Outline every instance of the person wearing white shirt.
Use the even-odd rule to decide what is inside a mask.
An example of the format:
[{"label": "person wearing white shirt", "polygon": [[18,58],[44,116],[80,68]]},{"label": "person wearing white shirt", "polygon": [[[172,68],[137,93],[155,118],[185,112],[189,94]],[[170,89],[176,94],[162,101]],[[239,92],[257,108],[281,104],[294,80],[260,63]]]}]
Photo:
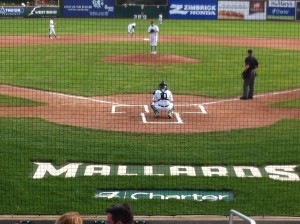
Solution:
[{"label": "person wearing white shirt", "polygon": [[158,35],[159,29],[157,25],[156,26],[152,20],[151,23],[151,24],[148,29],[148,33],[150,34],[150,40],[151,54],[156,54],[157,52]]},{"label": "person wearing white shirt", "polygon": [[52,17],[50,18],[49,33],[49,39],[52,39],[52,36],[55,36],[55,39],[57,37],[56,34],[55,30],[54,21]]},{"label": "person wearing white shirt", "polygon": [[167,115],[169,119],[173,118],[173,113],[174,109],[173,98],[172,92],[167,88],[167,83],[164,81],[162,81],[159,85],[159,89],[156,90],[153,94],[152,102],[151,107],[154,113],[154,117],[157,118],[161,117],[160,116],[160,111],[167,111]]}]

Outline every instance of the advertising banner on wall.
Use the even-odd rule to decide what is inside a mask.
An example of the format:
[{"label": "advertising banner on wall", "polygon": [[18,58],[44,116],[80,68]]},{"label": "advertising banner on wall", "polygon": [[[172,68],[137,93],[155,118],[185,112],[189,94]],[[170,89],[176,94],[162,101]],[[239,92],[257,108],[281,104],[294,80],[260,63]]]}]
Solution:
[{"label": "advertising banner on wall", "polygon": [[60,7],[47,7],[37,6],[35,7],[27,7],[25,8],[25,12],[24,17],[29,18],[38,18],[55,17],[60,17],[61,15],[61,11]]},{"label": "advertising banner on wall", "polygon": [[66,17],[114,17],[114,0],[84,0],[86,1],[78,0],[64,0],[63,9],[63,15]]},{"label": "advertising banner on wall", "polygon": [[0,10],[0,17],[4,17],[8,18],[13,17],[23,17],[25,12],[25,8],[23,7],[1,7]]},{"label": "advertising banner on wall", "polygon": [[283,0],[284,1],[276,0],[270,0],[269,3],[267,13],[267,19],[274,20],[294,20],[295,18],[295,7],[296,9],[295,1]]},{"label": "advertising banner on wall", "polygon": [[169,18],[172,19],[217,19],[217,4],[218,4],[216,0],[206,0],[198,1],[188,0],[184,1],[180,0],[170,0],[169,3]]},{"label": "advertising banner on wall", "polygon": [[61,11],[60,7],[47,7],[37,6],[35,7],[1,7],[0,10],[0,19],[1,17],[12,18],[16,17],[27,18],[35,18],[54,17],[60,17],[61,15]]},{"label": "advertising banner on wall", "polygon": [[266,2],[262,1],[249,1],[251,2],[245,1],[219,1],[218,4],[218,19],[226,19],[233,20],[231,19],[244,20],[266,20]]}]

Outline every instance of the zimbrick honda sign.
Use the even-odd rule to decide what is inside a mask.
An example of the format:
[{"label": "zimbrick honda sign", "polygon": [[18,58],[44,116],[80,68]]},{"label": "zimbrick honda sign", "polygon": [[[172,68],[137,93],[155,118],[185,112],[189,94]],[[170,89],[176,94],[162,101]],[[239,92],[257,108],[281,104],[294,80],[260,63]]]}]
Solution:
[{"label": "zimbrick honda sign", "polygon": [[63,15],[66,17],[114,17],[114,0],[84,0],[86,1],[78,0],[64,0],[63,9]]},{"label": "zimbrick honda sign", "polygon": [[190,0],[185,1],[179,0],[172,0],[170,1],[169,2],[169,18],[172,19],[217,19],[217,1],[213,0],[194,1]]}]

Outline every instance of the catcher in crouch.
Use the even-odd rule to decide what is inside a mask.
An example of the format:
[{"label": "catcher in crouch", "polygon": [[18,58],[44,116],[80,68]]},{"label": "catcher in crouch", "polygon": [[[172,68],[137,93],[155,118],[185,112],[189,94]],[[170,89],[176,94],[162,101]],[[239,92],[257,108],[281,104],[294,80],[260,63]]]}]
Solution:
[{"label": "catcher in crouch", "polygon": [[173,96],[170,90],[168,90],[167,85],[168,84],[164,81],[162,81],[159,85],[159,89],[158,89],[153,93],[153,97],[151,107],[153,110],[155,119],[160,117],[160,111],[167,111],[167,116],[172,119],[173,115],[174,106],[173,101]]}]

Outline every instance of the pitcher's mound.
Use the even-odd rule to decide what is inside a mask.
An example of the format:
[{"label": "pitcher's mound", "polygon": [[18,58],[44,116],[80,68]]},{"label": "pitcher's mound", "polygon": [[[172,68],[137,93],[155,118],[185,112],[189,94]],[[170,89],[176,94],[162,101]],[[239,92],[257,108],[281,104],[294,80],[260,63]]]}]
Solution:
[{"label": "pitcher's mound", "polygon": [[113,62],[129,64],[144,65],[159,65],[174,64],[191,63],[195,63],[199,62],[199,59],[195,59],[176,55],[166,54],[152,54],[148,53],[150,54],[132,54],[128,55],[120,56],[107,57],[103,59],[106,62]]}]

